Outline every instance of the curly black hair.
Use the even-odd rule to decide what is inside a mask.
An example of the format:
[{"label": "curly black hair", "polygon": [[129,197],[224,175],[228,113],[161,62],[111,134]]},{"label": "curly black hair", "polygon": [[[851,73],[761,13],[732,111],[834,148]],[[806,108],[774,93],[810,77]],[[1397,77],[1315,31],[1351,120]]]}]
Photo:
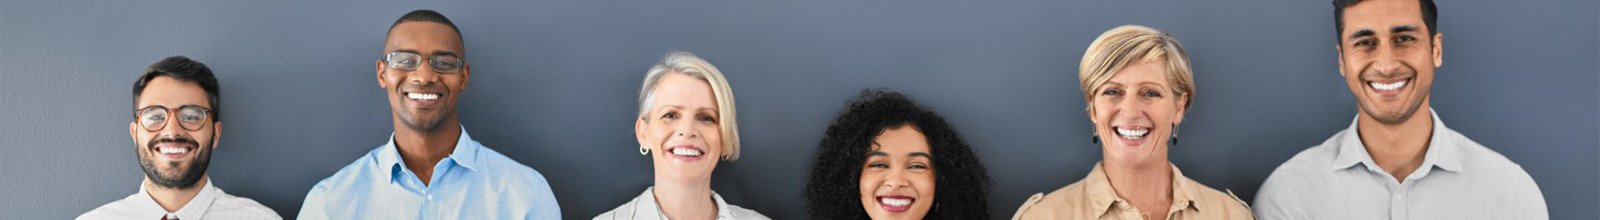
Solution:
[{"label": "curly black hair", "polygon": [[816,153],[804,193],[809,214],[812,219],[868,219],[859,194],[860,175],[872,143],[885,130],[904,125],[911,125],[926,136],[930,145],[935,176],[936,205],[926,214],[925,219],[989,219],[987,200],[987,188],[991,184],[985,169],[969,146],[942,117],[919,106],[902,94],[884,89],[868,89],[863,91],[847,105],[841,115],[828,127]]}]

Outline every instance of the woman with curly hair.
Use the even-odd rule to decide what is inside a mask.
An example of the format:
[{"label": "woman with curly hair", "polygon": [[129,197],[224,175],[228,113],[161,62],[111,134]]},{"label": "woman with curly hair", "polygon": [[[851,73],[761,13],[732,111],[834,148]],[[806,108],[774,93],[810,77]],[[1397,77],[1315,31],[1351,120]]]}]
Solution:
[{"label": "woman with curly hair", "polygon": [[971,149],[942,117],[917,105],[901,93],[883,90],[865,90],[846,106],[843,113],[828,128],[816,154],[808,182],[804,193],[811,218],[818,219],[989,219],[986,198],[989,181],[985,170]]}]

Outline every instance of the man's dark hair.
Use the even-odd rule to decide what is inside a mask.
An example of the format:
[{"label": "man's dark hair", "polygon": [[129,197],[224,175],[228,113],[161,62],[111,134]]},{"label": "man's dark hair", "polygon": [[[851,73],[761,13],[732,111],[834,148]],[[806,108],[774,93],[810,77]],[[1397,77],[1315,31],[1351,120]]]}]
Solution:
[{"label": "man's dark hair", "polygon": [[971,148],[945,120],[933,112],[920,107],[904,95],[891,91],[879,89],[863,91],[845,107],[844,111],[827,129],[816,153],[804,193],[809,214],[812,219],[869,219],[861,201],[859,182],[863,165],[872,147],[872,142],[888,129],[909,126],[924,134],[929,145],[935,178],[935,204],[926,214],[924,219],[989,219],[987,191],[990,182],[985,169]]},{"label": "man's dark hair", "polygon": [[451,28],[457,35],[458,39],[464,43],[464,39],[462,34],[458,27],[446,17],[440,13],[432,10],[424,9],[420,9],[409,12],[402,16],[393,23],[389,29],[391,31],[397,26],[402,23],[409,22],[431,22],[445,25]]},{"label": "man's dark hair", "polygon": [[[206,65],[183,56],[172,56],[161,60],[147,67],[142,76],[135,81],[132,90],[134,108],[139,108],[138,101],[150,81],[160,76],[167,76],[182,81],[194,82],[200,86],[207,94],[213,122],[220,122],[221,118],[220,93],[218,82],[213,73]],[[177,106],[166,106],[170,108],[177,108]]]},{"label": "man's dark hair", "polygon": [[[1436,24],[1437,16],[1437,10],[1433,0],[1418,0],[1421,12],[1422,19],[1428,31],[1428,41],[1431,46],[1432,38],[1438,32],[1438,28]],[[1336,28],[1336,41],[1343,42],[1343,19],[1344,9],[1360,2],[1362,0],[1333,0],[1332,3],[1335,8],[1334,12]]]}]

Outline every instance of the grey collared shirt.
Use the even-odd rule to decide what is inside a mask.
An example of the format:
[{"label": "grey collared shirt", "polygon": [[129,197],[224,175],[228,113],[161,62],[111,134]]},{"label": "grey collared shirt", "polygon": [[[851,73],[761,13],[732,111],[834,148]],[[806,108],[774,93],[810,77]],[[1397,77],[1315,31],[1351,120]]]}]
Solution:
[{"label": "grey collared shirt", "polygon": [[1374,162],[1361,142],[1355,122],[1321,144],[1301,152],[1277,168],[1263,184],[1254,200],[1256,217],[1263,220],[1282,219],[1548,219],[1545,201],[1536,183],[1520,166],[1501,155],[1444,126],[1437,114],[1431,110],[1433,130],[1422,164],[1402,181],[1397,181]]},{"label": "grey collared shirt", "polygon": [[[653,193],[653,187],[648,187],[642,194],[626,203],[610,211],[601,214],[593,218],[595,220],[663,220],[668,219],[660,210],[655,200]],[[711,196],[716,204],[717,212],[716,220],[769,220],[771,219],[752,210],[726,203],[725,200],[713,191]]]}]

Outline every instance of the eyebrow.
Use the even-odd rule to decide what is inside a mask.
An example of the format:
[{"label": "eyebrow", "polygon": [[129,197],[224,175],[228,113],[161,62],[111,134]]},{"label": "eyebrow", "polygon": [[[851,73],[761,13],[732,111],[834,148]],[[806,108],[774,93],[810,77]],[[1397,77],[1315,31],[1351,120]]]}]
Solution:
[{"label": "eyebrow", "polygon": [[1364,37],[1373,36],[1377,33],[1376,32],[1369,29],[1362,29],[1356,31],[1346,38],[1353,38]]},{"label": "eyebrow", "polygon": [[1392,28],[1391,29],[1391,33],[1411,32],[1418,31],[1418,28],[1414,26],[1410,25],[1399,25],[1401,26],[1396,26]]},{"label": "eyebrow", "polygon": [[[922,157],[930,159],[932,159],[932,157],[930,153],[924,152],[912,152],[907,154],[909,155],[907,156],[916,157]],[[883,156],[885,157],[890,156],[886,153],[881,151],[872,151],[868,153],[867,157]]]},{"label": "eyebrow", "polygon": [[[434,51],[433,51],[431,56],[435,56],[446,55],[460,57],[460,55],[453,51],[449,51],[438,50]],[[400,52],[413,53],[421,55],[419,51],[411,49],[397,49],[391,52]]]},{"label": "eyebrow", "polygon": [[[1161,88],[1165,88],[1164,86],[1158,83],[1149,81],[1141,81],[1141,82],[1134,83],[1139,86],[1143,86],[1147,85],[1156,87]],[[1102,87],[1115,86],[1123,86],[1123,84],[1110,81],[1106,81],[1102,86]]]},{"label": "eyebrow", "polygon": [[432,56],[437,56],[446,55],[459,57],[460,55],[453,51],[441,51],[437,50],[433,52]]},{"label": "eyebrow", "polygon": [[[682,106],[676,105],[672,105],[668,104],[670,105],[663,105],[660,107],[656,108],[656,110],[660,110],[669,108],[680,109],[686,109]],[[694,109],[696,111],[708,111],[713,113],[717,112],[715,108],[705,107]]]}]

